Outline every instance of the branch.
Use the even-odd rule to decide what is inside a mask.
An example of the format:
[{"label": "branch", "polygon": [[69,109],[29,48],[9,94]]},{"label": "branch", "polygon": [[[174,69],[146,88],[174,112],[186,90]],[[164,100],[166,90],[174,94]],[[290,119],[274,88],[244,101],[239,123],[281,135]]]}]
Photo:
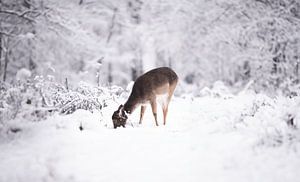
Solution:
[{"label": "branch", "polygon": [[35,17],[39,16],[41,13],[41,12],[34,10],[28,10],[23,12],[19,15],[21,15],[23,17],[28,14],[30,13],[34,13],[37,14]]},{"label": "branch", "polygon": [[229,6],[217,17],[210,22],[212,23],[219,21],[232,7],[232,5]]},{"label": "branch", "polygon": [[18,13],[13,11],[5,10],[0,10],[0,13],[4,14],[8,14],[17,16],[26,20],[30,22],[35,22],[35,20],[25,16],[27,14],[32,12],[36,12],[31,10],[30,10],[22,12],[23,13]]},{"label": "branch", "polygon": [[0,30],[0,34],[3,35],[11,37],[12,37],[17,35],[5,32],[1,32]]},{"label": "branch", "polygon": [[38,9],[37,8],[31,1],[32,0],[24,0],[25,7],[29,8],[29,9],[33,7],[34,9]]}]

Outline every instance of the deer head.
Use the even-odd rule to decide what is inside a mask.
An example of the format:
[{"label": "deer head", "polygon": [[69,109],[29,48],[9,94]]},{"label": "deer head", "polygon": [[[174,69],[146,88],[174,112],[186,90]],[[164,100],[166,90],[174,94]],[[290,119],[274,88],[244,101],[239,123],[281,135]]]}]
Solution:
[{"label": "deer head", "polygon": [[124,106],[122,105],[120,105],[117,111],[114,112],[112,116],[112,119],[114,127],[115,128],[122,126],[125,127],[126,122],[128,118],[125,111],[124,110]]}]

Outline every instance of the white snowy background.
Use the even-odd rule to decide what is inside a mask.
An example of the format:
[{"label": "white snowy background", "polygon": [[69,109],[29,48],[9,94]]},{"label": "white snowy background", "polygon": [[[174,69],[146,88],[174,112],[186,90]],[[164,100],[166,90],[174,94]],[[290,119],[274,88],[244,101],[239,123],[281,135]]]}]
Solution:
[{"label": "white snowy background", "polygon": [[[96,182],[185,181],[189,182],[210,181],[246,181],[295,182],[300,180],[300,95],[300,2],[292,0],[49,0],[0,0],[0,182]],[[156,128],[150,107],[146,111],[143,124],[139,125],[139,109],[131,115],[125,128],[113,129],[111,117],[114,111],[127,100],[136,77],[153,68],[162,66],[170,67],[179,75],[179,82],[171,101],[166,126],[162,125],[162,112],[158,108],[158,117],[160,126]]]}]

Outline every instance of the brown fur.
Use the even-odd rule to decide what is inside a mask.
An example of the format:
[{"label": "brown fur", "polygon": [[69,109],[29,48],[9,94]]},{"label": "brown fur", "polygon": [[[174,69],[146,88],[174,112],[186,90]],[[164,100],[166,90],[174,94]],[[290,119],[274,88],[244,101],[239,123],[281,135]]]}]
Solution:
[{"label": "brown fur", "polygon": [[162,105],[162,107],[164,118],[164,124],[166,124],[166,119],[168,110],[168,106],[175,89],[178,81],[178,77],[174,71],[167,67],[161,67],[152,70],[138,77],[133,86],[132,91],[128,99],[124,105],[125,106],[121,105],[117,111],[115,111],[112,117],[115,128],[119,126],[123,126],[124,127],[126,123],[127,117],[126,113],[130,114],[142,103],[141,110],[140,119],[140,123],[142,123],[143,116],[146,108],[147,107],[143,104],[150,103],[155,121],[155,123],[158,127],[157,116],[157,107],[156,96],[159,95],[166,94],[167,97],[165,101]]}]

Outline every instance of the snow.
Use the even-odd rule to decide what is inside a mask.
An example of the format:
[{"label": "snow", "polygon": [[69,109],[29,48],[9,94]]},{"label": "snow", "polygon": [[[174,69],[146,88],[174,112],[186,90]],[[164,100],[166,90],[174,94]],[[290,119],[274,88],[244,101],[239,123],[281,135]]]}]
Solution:
[{"label": "snow", "polygon": [[25,68],[21,68],[20,71],[19,69],[16,75],[16,80],[20,80],[25,81],[30,78],[32,74],[31,71]]},{"label": "snow", "polygon": [[[111,100],[107,107],[103,108],[102,113],[79,110],[69,115],[55,115],[42,122],[27,122],[19,119],[9,122],[5,132],[1,127],[0,148],[0,181],[20,182],[27,181],[35,182],[39,181],[74,182],[97,182],[102,181],[109,182],[126,181],[130,182],[149,181],[186,181],[190,182],[207,181],[262,181],[266,182],[299,181],[300,173],[297,172],[300,166],[300,155],[299,135],[296,130],[290,129],[283,120],[287,112],[298,113],[289,108],[295,108],[296,100],[290,99],[272,99],[264,95],[251,93],[244,93],[229,97],[206,96],[202,97],[174,97],[170,104],[167,125],[162,126],[162,113],[159,109],[158,117],[160,126],[155,126],[150,106],[146,111],[142,125],[138,125],[139,108],[132,114],[126,128],[113,129],[111,118],[113,112],[124,99]],[[291,141],[285,138],[285,133],[290,133],[295,139]],[[282,134],[281,142],[275,143],[278,132]],[[13,132],[7,128],[19,128],[20,132]],[[83,130],[78,129],[82,126]]]},{"label": "snow", "polygon": [[[193,1],[155,0],[151,1],[133,0],[122,1],[118,0],[88,1],[79,0],[23,1],[1,0],[0,29],[0,78],[0,182],[49,182],[53,181],[64,182],[174,181],[186,181],[190,182],[207,181],[264,181],[299,181],[300,106],[300,65],[299,58],[300,6],[298,1],[205,0]],[[133,80],[139,75],[155,67],[168,66],[178,73],[179,81],[169,109],[169,114],[166,127],[162,125],[162,112],[158,109],[159,127],[156,127],[151,111],[151,107],[147,107],[142,126],[138,124],[140,114],[138,108],[131,116],[125,128],[113,129],[111,117],[120,104],[124,104],[134,84]]]}]

